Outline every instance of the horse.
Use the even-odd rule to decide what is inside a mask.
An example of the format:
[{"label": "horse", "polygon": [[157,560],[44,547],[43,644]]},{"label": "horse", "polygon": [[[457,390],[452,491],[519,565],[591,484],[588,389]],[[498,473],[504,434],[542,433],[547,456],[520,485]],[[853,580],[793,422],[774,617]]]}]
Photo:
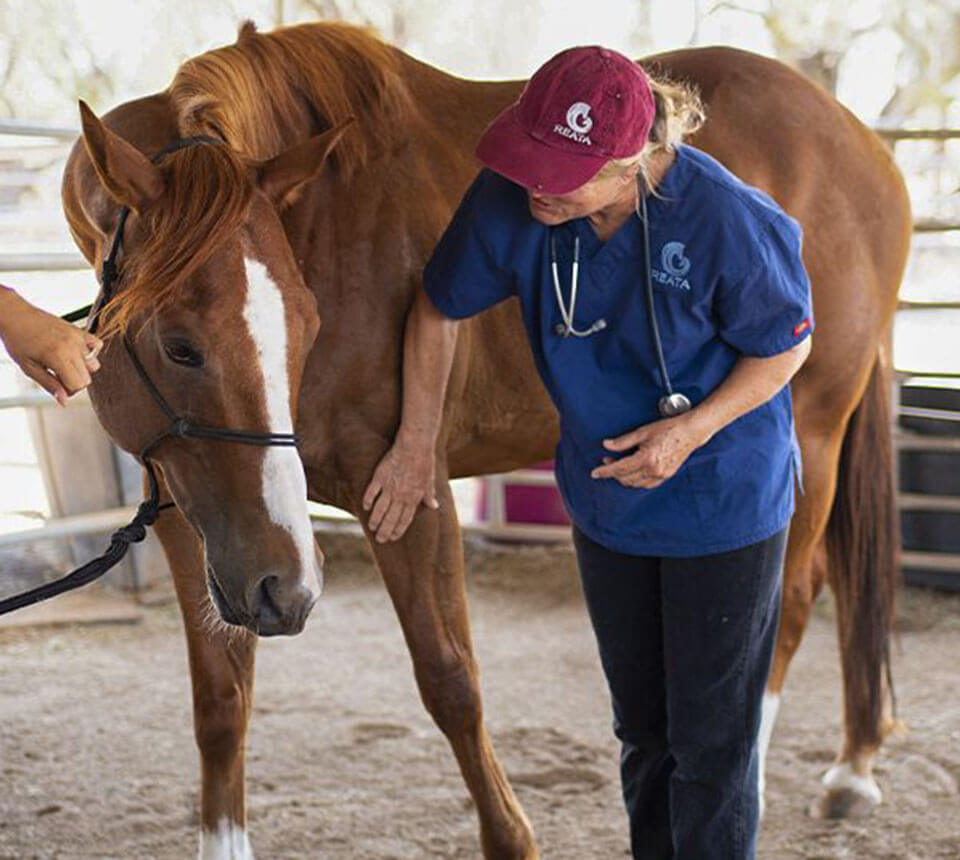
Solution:
[{"label": "horse", "polygon": [[[95,269],[106,258],[122,206],[132,211],[123,228],[120,290],[102,311],[105,351],[90,395],[105,430],[120,447],[135,453],[164,427],[166,419],[134,370],[124,339],[173,408],[207,424],[264,432],[297,432],[300,451],[169,437],[152,453],[164,497],[176,503],[156,523],[183,615],[192,682],[195,733],[201,764],[201,856],[251,857],[245,814],[244,743],[251,712],[256,635],[297,633],[319,593],[324,560],[310,533],[306,498],[337,506],[359,518],[401,624],[422,702],[451,746],[476,808],[484,858],[536,858],[536,838],[487,736],[468,621],[461,537],[448,479],[520,468],[550,458],[560,432],[555,411],[537,377],[515,299],[461,324],[436,455],[438,510],[422,507],[402,540],[383,544],[371,540],[361,495],[400,422],[403,328],[425,262],[477,168],[472,147],[489,121],[519,95],[523,81],[477,82],[451,77],[347,23],[319,22],[262,33],[246,21],[234,43],[186,60],[166,90],[118,106],[101,119],[82,107],[82,134],[71,151],[63,179],[63,206],[75,242]],[[691,141],[776,200],[801,223],[818,327],[811,355],[791,385],[805,470],[786,560],[781,625],[764,710],[761,744],[765,754],[787,670],[825,581],[836,597],[844,698],[843,739],[818,806],[822,815],[863,814],[882,799],[871,764],[891,723],[890,647],[897,546],[887,392],[890,327],[912,231],[905,185],[886,146],[827,93],[779,62],[727,47],[673,51],[640,60],[647,69],[699,88],[709,119]],[[167,145],[194,136],[176,151],[152,161]]]}]

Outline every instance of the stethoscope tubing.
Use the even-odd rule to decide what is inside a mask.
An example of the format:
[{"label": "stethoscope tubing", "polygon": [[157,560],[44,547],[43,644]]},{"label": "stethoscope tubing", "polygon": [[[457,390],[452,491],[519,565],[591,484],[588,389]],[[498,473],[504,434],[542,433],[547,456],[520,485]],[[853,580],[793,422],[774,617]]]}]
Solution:
[{"label": "stethoscope tubing", "polygon": [[673,390],[666,365],[655,307],[654,293],[652,283],[647,202],[645,194],[640,196],[640,216],[642,224],[644,255],[645,295],[651,332],[656,358],[661,375],[662,384],[667,396],[673,395]]},{"label": "stethoscope tubing", "polygon": [[[687,411],[691,408],[691,403],[685,395],[674,391],[667,369],[656,312],[652,281],[648,215],[646,195],[638,193],[636,213],[642,224],[644,259],[645,298],[654,350],[664,392],[657,406],[662,417],[671,417]],[[567,307],[560,284],[555,236],[552,229],[550,235],[551,271],[555,295],[562,322],[555,327],[556,334],[564,337],[571,336],[585,338],[607,327],[606,319],[600,318],[585,330],[577,330],[574,321],[579,275],[580,238],[576,236],[574,240],[574,250],[571,271],[570,303]]]}]

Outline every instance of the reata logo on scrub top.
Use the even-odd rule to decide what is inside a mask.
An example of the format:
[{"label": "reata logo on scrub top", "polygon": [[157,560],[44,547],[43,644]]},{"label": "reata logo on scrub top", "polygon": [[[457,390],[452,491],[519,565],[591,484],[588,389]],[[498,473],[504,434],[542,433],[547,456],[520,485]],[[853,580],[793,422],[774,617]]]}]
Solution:
[{"label": "reata logo on scrub top", "polygon": [[664,244],[661,253],[661,260],[662,270],[653,268],[652,273],[653,279],[662,285],[688,291],[692,288],[685,276],[690,271],[691,261],[684,255],[685,245],[677,240]]},{"label": "reata logo on scrub top", "polygon": [[593,126],[593,121],[589,114],[591,109],[590,105],[584,102],[575,102],[568,109],[566,115],[566,126],[558,123],[554,126],[554,132],[582,144],[593,145],[588,135]]}]

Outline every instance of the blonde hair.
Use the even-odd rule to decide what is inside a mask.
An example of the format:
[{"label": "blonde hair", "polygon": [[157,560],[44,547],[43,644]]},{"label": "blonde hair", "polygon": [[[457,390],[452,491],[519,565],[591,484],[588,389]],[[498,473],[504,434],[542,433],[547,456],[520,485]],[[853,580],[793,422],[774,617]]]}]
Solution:
[{"label": "blonde hair", "polygon": [[639,163],[639,171],[647,188],[651,187],[647,168],[650,158],[659,151],[673,151],[683,139],[697,131],[705,120],[705,111],[698,91],[694,85],[647,73],[655,103],[655,116],[648,139],[641,151],[633,155],[609,160],[594,177],[600,179],[623,174]]}]

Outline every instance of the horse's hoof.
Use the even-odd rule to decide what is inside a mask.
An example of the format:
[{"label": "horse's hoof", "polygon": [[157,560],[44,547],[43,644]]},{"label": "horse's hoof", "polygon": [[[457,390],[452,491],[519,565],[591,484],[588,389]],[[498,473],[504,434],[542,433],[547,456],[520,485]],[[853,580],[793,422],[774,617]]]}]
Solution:
[{"label": "horse's hoof", "polygon": [[870,776],[863,776],[855,774],[848,763],[842,763],[832,767],[824,776],[822,781],[826,790],[820,799],[811,807],[811,815],[816,818],[825,819],[858,818],[870,815],[875,807],[882,802],[882,794],[875,780]]}]

